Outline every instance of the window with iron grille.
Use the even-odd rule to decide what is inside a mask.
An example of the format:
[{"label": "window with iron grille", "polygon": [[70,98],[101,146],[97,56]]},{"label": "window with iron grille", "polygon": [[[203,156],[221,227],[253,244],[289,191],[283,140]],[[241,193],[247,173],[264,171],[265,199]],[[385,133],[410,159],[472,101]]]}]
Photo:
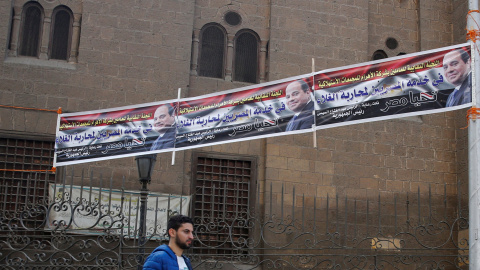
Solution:
[{"label": "window with iron grille", "polygon": [[[11,13],[11,23],[8,41],[9,57],[22,56],[36,57],[39,61],[25,61],[19,58],[18,63],[27,63],[37,65],[49,65],[48,60],[62,60],[70,62],[77,62],[78,42],[80,36],[81,4],[77,1],[67,1],[69,6],[65,5],[54,6],[49,4],[42,5],[43,1],[30,1],[22,6],[21,13],[21,20],[16,20],[14,9]],[[22,0],[14,0],[16,6],[21,4]],[[48,50],[44,51],[40,49],[43,46],[48,46]],[[56,67],[68,66],[62,63]],[[12,57],[11,61],[16,61]]]},{"label": "window with iron grille", "polygon": [[[45,206],[48,198],[48,183],[54,181],[55,175],[46,171],[52,169],[54,150],[54,142],[6,138],[0,138],[0,210],[1,216],[13,221],[13,224],[17,224],[19,229],[40,229],[44,227],[45,211],[43,206]],[[26,170],[42,170],[39,172],[29,172]]]},{"label": "window with iron grille", "polygon": [[30,2],[24,5],[22,19],[23,24],[22,26],[21,43],[20,47],[19,54],[25,56],[33,56],[37,57],[39,53],[39,47],[42,27],[43,15],[43,9],[39,4]]},{"label": "window with iron grille", "polygon": [[255,35],[249,32],[242,32],[236,37],[235,44],[235,55],[234,76],[234,80],[237,81],[256,83],[257,81],[258,54],[258,40]]},{"label": "window with iron grille", "polygon": [[256,162],[255,158],[199,153],[194,153],[193,174],[194,200],[193,215],[195,223],[196,237],[195,246],[199,247],[198,254],[211,255],[242,254],[246,250],[244,245],[250,233],[246,220],[255,205],[256,180],[255,175]]},{"label": "window with iron grille", "polygon": [[207,77],[221,78],[223,77],[224,61],[225,39],[225,34],[223,30],[217,25],[209,25],[202,30],[201,39],[201,44],[199,64],[199,75]]},{"label": "window with iron grille", "polygon": [[53,59],[67,60],[69,56],[71,36],[73,16],[71,11],[68,7],[60,6],[55,9],[52,18],[52,33],[50,49],[50,58]]}]

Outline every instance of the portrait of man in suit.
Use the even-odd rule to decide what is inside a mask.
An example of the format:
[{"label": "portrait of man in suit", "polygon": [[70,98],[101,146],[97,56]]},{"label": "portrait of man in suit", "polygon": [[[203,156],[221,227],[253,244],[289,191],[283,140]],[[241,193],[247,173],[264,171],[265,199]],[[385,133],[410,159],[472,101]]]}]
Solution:
[{"label": "portrait of man in suit", "polygon": [[153,143],[150,150],[158,150],[162,149],[173,148],[175,143],[175,131],[176,133],[175,124],[175,120],[174,109],[170,104],[166,104],[158,107],[154,114],[154,122],[153,127],[155,131],[159,133],[158,137]]},{"label": "portrait of man in suit", "polygon": [[286,100],[288,108],[295,113],[291,120],[287,123],[286,131],[298,130],[312,128],[314,121],[314,117],[312,113],[314,109],[314,104],[312,100],[309,85],[304,81],[299,79],[287,85],[286,92]]},{"label": "portrait of man in suit", "polygon": [[471,70],[471,62],[470,55],[465,50],[461,49],[457,49],[448,53],[444,56],[443,63],[444,73],[447,81],[456,86],[454,90],[449,96],[446,103],[446,107],[449,107],[463,104],[471,102],[472,79]]}]

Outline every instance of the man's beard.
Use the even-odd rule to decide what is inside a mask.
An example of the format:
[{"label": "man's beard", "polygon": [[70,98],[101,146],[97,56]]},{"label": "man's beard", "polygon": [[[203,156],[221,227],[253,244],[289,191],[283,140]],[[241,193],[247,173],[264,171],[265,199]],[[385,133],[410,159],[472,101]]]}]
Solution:
[{"label": "man's beard", "polygon": [[175,241],[176,245],[182,249],[185,250],[190,248],[191,246],[192,245],[187,245],[187,244],[185,241],[184,243],[180,242],[178,238],[176,238]]}]

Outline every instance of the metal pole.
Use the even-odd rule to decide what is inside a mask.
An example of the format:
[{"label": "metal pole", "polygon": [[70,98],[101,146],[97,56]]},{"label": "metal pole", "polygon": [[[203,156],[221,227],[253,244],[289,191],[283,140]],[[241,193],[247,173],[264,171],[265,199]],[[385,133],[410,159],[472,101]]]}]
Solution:
[{"label": "metal pole", "polygon": [[140,218],[139,231],[138,235],[139,239],[138,244],[139,242],[138,268],[136,269],[141,270],[143,269],[143,264],[145,251],[145,247],[144,247],[146,240],[146,212],[147,208],[146,207],[147,201],[148,191],[147,187],[148,181],[147,179],[141,179],[142,187],[140,194]]},{"label": "metal pole", "polygon": [[[480,133],[480,126],[474,119],[470,119],[468,131],[469,153],[468,157],[469,159],[469,242],[469,269],[480,269],[480,251],[478,238],[479,228],[479,217],[480,213],[479,206],[479,188],[478,181],[480,174],[478,163],[479,161],[480,147],[479,143]],[[480,107],[478,100],[479,92],[477,86],[480,85],[480,77],[477,73],[480,67],[478,49],[474,46],[476,41],[468,40],[472,46],[472,103],[476,108]],[[467,30],[477,30],[477,23],[480,23],[480,14],[477,12],[473,12],[469,14],[467,22]],[[469,10],[478,10],[478,0],[469,0]]]}]

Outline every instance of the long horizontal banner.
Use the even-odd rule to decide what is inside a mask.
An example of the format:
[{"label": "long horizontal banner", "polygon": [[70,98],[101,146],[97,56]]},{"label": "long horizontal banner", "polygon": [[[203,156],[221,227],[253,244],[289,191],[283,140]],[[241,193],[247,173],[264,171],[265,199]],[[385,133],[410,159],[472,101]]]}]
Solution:
[{"label": "long horizontal banner", "polygon": [[313,73],[262,84],[196,97],[158,102],[112,109],[59,115],[57,128],[55,166],[65,165],[123,157],[187,149],[219,144],[283,135],[301,133],[337,126],[453,110],[471,106],[472,97],[470,47],[467,43],[433,50]]}]

